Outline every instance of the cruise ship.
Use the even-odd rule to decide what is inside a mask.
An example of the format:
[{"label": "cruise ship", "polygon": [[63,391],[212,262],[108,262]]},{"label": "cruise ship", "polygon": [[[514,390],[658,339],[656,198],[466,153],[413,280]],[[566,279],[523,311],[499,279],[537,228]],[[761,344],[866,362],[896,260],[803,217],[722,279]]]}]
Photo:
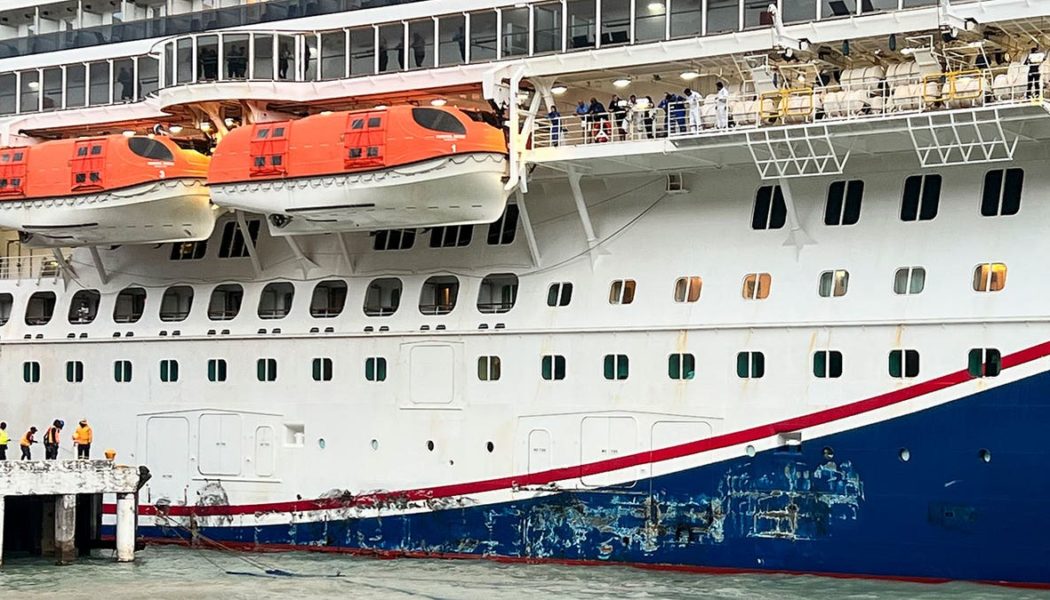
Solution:
[{"label": "cruise ship", "polygon": [[1050,316],[1039,264],[1049,255],[1050,191],[1050,2],[1012,0],[8,0],[0,10],[0,413],[15,441],[27,428],[88,418],[95,431],[94,455],[111,447],[121,463],[147,465],[153,477],[138,495],[139,533],[150,543],[218,543],[231,548],[597,565],[614,564],[704,572],[756,572],[1050,586],[1050,520],[1042,495],[1050,491]]}]

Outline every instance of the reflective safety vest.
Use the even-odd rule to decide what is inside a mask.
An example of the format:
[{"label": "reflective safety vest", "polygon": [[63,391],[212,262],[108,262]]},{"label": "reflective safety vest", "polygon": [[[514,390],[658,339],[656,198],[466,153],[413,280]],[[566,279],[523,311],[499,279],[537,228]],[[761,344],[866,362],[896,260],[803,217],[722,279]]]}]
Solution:
[{"label": "reflective safety vest", "polygon": [[32,432],[27,432],[21,437],[20,445],[24,447],[29,447],[34,441]]},{"label": "reflective safety vest", "polygon": [[90,426],[79,426],[74,433],[73,440],[79,444],[91,444],[93,437],[93,433]]},{"label": "reflective safety vest", "polygon": [[6,430],[0,430],[0,446],[7,446],[9,442],[9,437]]},{"label": "reflective safety vest", "polygon": [[52,426],[47,429],[44,438],[44,444],[58,446],[60,441],[59,432],[60,431],[56,426]]}]

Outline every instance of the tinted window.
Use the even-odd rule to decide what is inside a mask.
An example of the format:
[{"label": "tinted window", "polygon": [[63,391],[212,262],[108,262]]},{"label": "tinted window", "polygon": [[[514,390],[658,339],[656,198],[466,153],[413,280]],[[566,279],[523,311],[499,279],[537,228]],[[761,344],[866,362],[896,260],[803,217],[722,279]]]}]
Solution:
[{"label": "tinted window", "polygon": [[164,145],[156,140],[142,137],[132,137],[128,139],[129,149],[138,156],[145,158],[164,161],[173,161],[174,157],[171,151]]},{"label": "tinted window", "polygon": [[446,111],[433,108],[413,108],[412,111],[413,118],[417,124],[427,129],[449,133],[465,135],[466,130],[463,124],[455,117]]}]

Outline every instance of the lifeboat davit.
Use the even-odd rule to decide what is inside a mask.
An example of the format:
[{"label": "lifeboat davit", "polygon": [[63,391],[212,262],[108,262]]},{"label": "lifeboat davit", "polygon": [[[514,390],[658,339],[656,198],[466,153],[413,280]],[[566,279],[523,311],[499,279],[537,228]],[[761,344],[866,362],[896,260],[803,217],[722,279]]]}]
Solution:
[{"label": "lifeboat davit", "polygon": [[208,158],[196,152],[179,148],[170,138],[118,135],[49,141],[32,146],[0,149],[0,227],[20,230],[23,241],[33,245],[65,247],[87,245],[144,244],[207,239],[214,228],[215,214],[206,185]]},{"label": "lifeboat davit", "polygon": [[502,130],[482,121],[480,116],[453,108],[396,106],[388,108],[346,112],[327,112],[297,120],[254,124],[233,130],[220,141],[213,154],[208,180],[215,204],[267,215],[272,234],[283,235],[421,227],[494,222],[503,213],[508,195],[504,190],[507,161],[507,146]]}]

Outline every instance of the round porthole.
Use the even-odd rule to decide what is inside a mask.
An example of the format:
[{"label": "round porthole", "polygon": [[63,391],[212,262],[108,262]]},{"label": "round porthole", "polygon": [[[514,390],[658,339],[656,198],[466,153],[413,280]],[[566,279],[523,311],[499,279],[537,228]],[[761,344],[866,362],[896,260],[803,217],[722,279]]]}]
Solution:
[{"label": "round porthole", "polygon": [[834,455],[834,450],[830,447],[824,447],[823,450],[823,455],[824,459],[829,460],[833,459]]},{"label": "round porthole", "polygon": [[434,442],[432,440],[428,440],[426,445],[428,450],[432,452],[434,450],[435,446]]},{"label": "round porthole", "polygon": [[379,449],[379,444],[378,440],[374,439],[372,439],[370,443],[371,447],[374,451]]},{"label": "round porthole", "polygon": [[899,459],[903,462],[908,462],[910,459],[910,451],[906,448],[901,448],[898,453]]},{"label": "round porthole", "polygon": [[757,454],[755,447],[752,445],[748,445],[745,450],[748,457],[753,457]]},{"label": "round porthole", "polygon": [[991,452],[986,449],[981,449],[978,454],[981,461],[987,463],[991,461]]},{"label": "round porthole", "polygon": [[493,442],[489,441],[486,445],[486,448],[489,453],[492,453],[494,450],[494,446]]},{"label": "round porthole", "polygon": [[318,447],[323,450],[326,446],[326,442],[324,438],[319,438],[318,441]]}]

